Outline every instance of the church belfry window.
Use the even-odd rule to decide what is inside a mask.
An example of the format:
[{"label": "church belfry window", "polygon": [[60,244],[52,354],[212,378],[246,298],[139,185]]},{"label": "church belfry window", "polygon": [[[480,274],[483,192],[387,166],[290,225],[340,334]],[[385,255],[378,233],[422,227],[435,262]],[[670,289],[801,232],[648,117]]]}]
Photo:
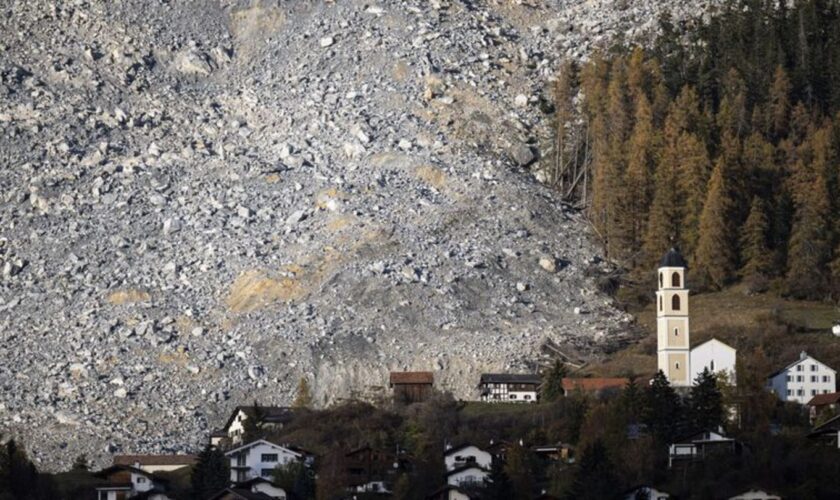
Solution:
[{"label": "church belfry window", "polygon": [[675,311],[679,311],[681,307],[679,294],[678,296],[676,294],[672,296],[672,309]]},{"label": "church belfry window", "polygon": [[674,271],[672,275],[671,282],[672,287],[673,287],[677,288],[681,286],[681,280],[679,272]]}]

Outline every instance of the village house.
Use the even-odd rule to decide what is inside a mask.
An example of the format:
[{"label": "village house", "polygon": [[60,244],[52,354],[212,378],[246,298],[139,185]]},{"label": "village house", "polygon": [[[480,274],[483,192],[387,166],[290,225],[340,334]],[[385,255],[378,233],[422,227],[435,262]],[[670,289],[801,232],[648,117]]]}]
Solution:
[{"label": "village house", "polygon": [[250,480],[225,489],[210,498],[209,500],[288,500],[289,496],[283,488],[264,478],[255,478]]},{"label": "village house", "polygon": [[444,458],[447,480],[447,484],[452,486],[461,487],[477,484],[482,484],[488,476],[492,465],[493,455],[489,452],[471,444],[464,444],[460,446],[449,448],[444,452]]},{"label": "village house", "polygon": [[559,442],[554,444],[532,446],[531,449],[535,456],[544,460],[554,462],[560,462],[569,464],[574,463],[574,446],[566,443]]},{"label": "village house", "polygon": [[164,472],[170,472],[194,465],[197,461],[196,455],[116,455],[113,459],[113,465],[131,466],[149,473]]},{"label": "village house", "polygon": [[309,464],[312,458],[301,450],[276,444],[263,439],[258,439],[226,452],[225,456],[230,459],[231,483],[240,483],[257,478],[272,478],[276,468],[287,464],[293,461],[302,461]]},{"label": "village house", "polygon": [[390,372],[389,384],[393,392],[393,397],[395,402],[406,404],[416,403],[425,401],[429,399],[433,393],[434,377],[433,372]]},{"label": "village house", "polygon": [[359,493],[369,492],[374,493],[386,493],[390,492],[395,474],[406,469],[408,465],[408,461],[403,455],[401,451],[386,451],[366,445],[345,454],[345,467],[349,490]]},{"label": "village house", "polygon": [[280,429],[291,421],[294,417],[293,409],[286,407],[254,405],[250,406],[237,406],[231,414],[222,429],[211,434],[211,446],[224,446],[226,439],[229,444],[234,445],[241,444],[245,436],[245,423],[249,418],[256,419],[257,427],[264,429]]},{"label": "village house", "polygon": [[800,354],[799,359],[770,375],[767,381],[767,387],[783,401],[790,402],[796,402],[803,405],[819,394],[827,394],[836,392],[836,371],[803,351]]},{"label": "village house", "polygon": [[630,381],[626,378],[564,378],[562,381],[564,396],[569,396],[578,391],[587,394],[598,396],[612,392],[618,392],[624,389]]},{"label": "village house", "polygon": [[658,271],[658,289],[656,293],[657,333],[657,351],[658,367],[675,388],[687,388],[693,385],[698,376],[707,368],[714,373],[725,372],[729,381],[734,385],[736,378],[736,350],[717,339],[713,339],[691,348],[689,320],[689,292],[686,281],[687,263],[678,250],[673,248],[661,259]]},{"label": "village house", "polygon": [[838,415],[814,428],[808,436],[811,439],[823,444],[840,449],[840,415]]},{"label": "village house", "polygon": [[816,395],[808,402],[810,421],[812,425],[821,415],[833,416],[837,414],[840,407],[840,392],[833,392],[831,393],[825,393]]},{"label": "village house", "polygon": [[114,465],[94,474],[95,478],[103,480],[103,484],[95,487],[97,500],[126,500],[142,495],[145,500],[171,500],[166,494],[167,480],[135,467],[124,465]]},{"label": "village house", "polygon": [[538,399],[538,392],[541,381],[539,374],[482,374],[480,378],[479,387],[481,401],[486,402],[504,402],[527,403],[536,403]]},{"label": "village house", "polygon": [[709,457],[721,454],[735,454],[739,453],[741,445],[736,440],[727,437],[719,430],[717,431],[707,431],[697,432],[684,438],[680,439],[669,445],[669,468],[680,463],[688,463],[699,460],[704,460]]},{"label": "village house", "polygon": [[667,500],[671,498],[671,494],[646,485],[640,485],[623,492],[620,497],[623,500],[636,500],[640,499],[651,500]]},{"label": "village house", "polygon": [[734,496],[730,497],[729,500],[781,500],[780,496],[767,492],[763,490],[755,489],[751,489],[749,490]]}]

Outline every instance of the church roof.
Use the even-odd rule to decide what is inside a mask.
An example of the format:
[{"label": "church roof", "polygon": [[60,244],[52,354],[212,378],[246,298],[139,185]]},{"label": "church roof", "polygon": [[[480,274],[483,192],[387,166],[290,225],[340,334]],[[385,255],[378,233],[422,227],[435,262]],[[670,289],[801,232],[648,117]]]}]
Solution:
[{"label": "church roof", "polygon": [[677,249],[672,247],[663,257],[660,262],[660,267],[681,267],[686,268],[688,267],[687,263],[681,254]]}]

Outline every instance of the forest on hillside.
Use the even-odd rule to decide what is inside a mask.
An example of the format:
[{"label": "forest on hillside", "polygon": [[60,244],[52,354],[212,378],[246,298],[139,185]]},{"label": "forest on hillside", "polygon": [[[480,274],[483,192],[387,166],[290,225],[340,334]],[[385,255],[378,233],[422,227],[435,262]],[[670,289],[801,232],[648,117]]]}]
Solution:
[{"label": "forest on hillside", "polygon": [[754,293],[770,290],[796,298],[840,300],[840,0],[806,0],[789,7],[772,0],[731,0],[709,19],[677,25],[662,18],[662,34],[650,49],[620,45],[595,56],[581,68],[571,64],[563,68],[555,84],[556,143],[549,179],[558,190],[585,207],[609,257],[629,268],[631,280],[646,285],[659,258],[673,245],[680,248],[690,264],[694,288],[715,290],[743,280]]}]

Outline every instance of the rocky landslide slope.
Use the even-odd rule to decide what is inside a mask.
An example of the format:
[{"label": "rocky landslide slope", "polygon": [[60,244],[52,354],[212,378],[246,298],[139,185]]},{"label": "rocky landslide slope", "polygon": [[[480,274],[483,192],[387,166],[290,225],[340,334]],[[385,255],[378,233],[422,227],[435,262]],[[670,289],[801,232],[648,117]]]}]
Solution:
[{"label": "rocky landslide slope", "polygon": [[233,405],[252,402],[287,404],[300,377],[308,377],[321,405],[348,397],[381,397],[389,370],[434,369],[440,387],[471,398],[479,372],[525,369],[538,359],[541,345],[549,340],[581,359],[599,354],[630,336],[629,320],[593,285],[592,270],[605,269],[581,216],[565,208],[529,174],[547,147],[548,118],[539,110],[545,84],[563,57],[582,57],[613,33],[644,38],[659,11],[672,2],[683,16],[705,6],[683,2],[583,0],[508,1],[446,0],[232,1],[118,0],[11,0],[0,6],[0,419],[0,433],[21,437],[46,468],[64,467],[80,452],[104,462],[109,453],[194,450]]}]

